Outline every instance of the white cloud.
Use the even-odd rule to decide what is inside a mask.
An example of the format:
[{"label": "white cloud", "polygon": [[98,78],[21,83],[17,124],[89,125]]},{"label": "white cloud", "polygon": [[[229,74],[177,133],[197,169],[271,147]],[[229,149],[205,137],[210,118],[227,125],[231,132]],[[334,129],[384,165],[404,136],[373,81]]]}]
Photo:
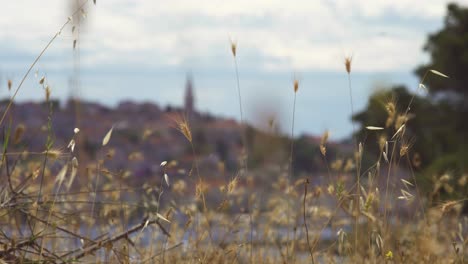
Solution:
[{"label": "white cloud", "polygon": [[[238,109],[236,93],[229,39],[234,38],[238,43],[238,59],[242,90],[246,103],[246,118],[255,119],[249,112],[249,103],[257,107],[258,94],[271,97],[271,105],[282,105],[287,117],[291,106],[291,80],[294,72],[298,73],[301,83],[297,120],[298,133],[305,131],[320,133],[328,127],[336,137],[344,137],[350,134],[349,109],[347,94],[343,60],[345,55],[353,54],[353,87],[356,109],[362,108],[375,82],[402,83],[417,88],[417,80],[413,80],[410,71],[426,59],[421,49],[428,33],[438,30],[442,23],[448,1],[442,0],[415,1],[411,0],[383,1],[349,0],[246,1],[205,1],[97,0],[97,6],[90,4],[85,32],[78,43],[81,52],[82,86],[78,92],[86,99],[115,104],[123,98],[138,100],[153,100],[163,105],[168,104],[181,105],[185,72],[193,70],[197,92],[197,106],[200,110],[235,117]],[[0,21],[0,88],[5,78],[11,78],[16,85],[26,68],[70,15],[70,9],[64,0],[33,1],[27,0],[16,0],[3,3]],[[52,45],[38,65],[41,74],[46,74],[53,90],[52,94],[62,99],[71,94],[67,87],[73,63],[71,27],[67,27]],[[42,97],[35,78],[31,77],[24,86],[19,96],[28,99]],[[334,109],[325,115],[317,109]],[[282,118],[286,128],[290,123],[288,118]],[[6,89],[0,89],[1,96],[6,93]]]},{"label": "white cloud", "polygon": [[[417,2],[409,0],[389,1],[325,1],[251,1],[243,0],[214,3],[210,1],[142,1],[116,0],[112,1],[98,1],[97,5],[89,5],[89,18],[86,35],[81,42],[83,65],[131,64],[146,67],[161,67],[168,66],[197,67],[198,63],[206,67],[218,68],[229,62],[229,37],[236,38],[239,46],[239,59],[244,59],[244,66],[267,70],[342,70],[343,55],[351,53],[355,55],[354,71],[392,71],[409,70],[423,60],[421,49],[428,32],[437,29],[425,27],[423,23],[429,20],[441,24],[447,1],[431,1]],[[66,19],[68,10],[63,2],[58,0],[43,2],[21,0],[6,2],[0,21],[0,27],[6,28],[0,32],[0,41],[25,52],[35,54],[47,41]],[[70,49],[73,38],[68,28],[55,46],[55,50]],[[416,20],[420,25],[413,25]]]}]

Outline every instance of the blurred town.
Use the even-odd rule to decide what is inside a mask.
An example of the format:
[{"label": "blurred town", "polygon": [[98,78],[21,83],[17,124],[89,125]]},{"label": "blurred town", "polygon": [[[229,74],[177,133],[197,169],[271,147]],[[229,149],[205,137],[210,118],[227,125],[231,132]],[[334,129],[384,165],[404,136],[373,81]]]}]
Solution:
[{"label": "blurred town", "polygon": [[[274,119],[268,120],[267,131],[256,129],[254,125],[243,126],[235,120],[214,116],[209,113],[201,113],[196,110],[196,90],[192,83],[192,77],[187,77],[183,107],[159,106],[153,103],[137,103],[130,101],[123,101],[114,108],[110,108],[98,103],[88,102],[71,99],[65,102],[56,101],[15,103],[10,114],[11,128],[15,131],[21,130],[12,147],[25,155],[29,153],[41,153],[45,151],[46,142],[51,135],[53,139],[53,148],[65,155],[71,155],[67,146],[74,135],[74,128],[79,128],[80,132],[75,137],[76,146],[72,155],[77,157],[80,164],[79,175],[76,180],[79,185],[91,168],[95,167],[98,160],[105,159],[105,168],[115,173],[124,173],[131,178],[132,184],[156,183],[161,180],[162,171],[160,163],[166,161],[173,165],[169,175],[172,180],[192,176],[195,157],[200,168],[200,172],[209,185],[218,186],[233,178],[239,173],[243,147],[242,133],[245,133],[248,151],[248,176],[252,177],[254,184],[261,186],[265,182],[270,183],[288,172],[289,160],[290,137],[279,132]],[[295,177],[306,176],[319,183],[327,172],[327,166],[319,149],[322,140],[322,135],[299,135],[295,140],[294,158],[293,163]],[[331,161],[338,157],[345,158],[352,152],[352,145],[349,140],[342,142],[327,142],[327,156]],[[177,128],[177,121],[182,118],[189,123],[193,139],[193,151],[191,144]],[[112,141],[105,148],[101,147],[103,137],[113,127]],[[6,107],[8,100],[1,102],[2,109]]]}]

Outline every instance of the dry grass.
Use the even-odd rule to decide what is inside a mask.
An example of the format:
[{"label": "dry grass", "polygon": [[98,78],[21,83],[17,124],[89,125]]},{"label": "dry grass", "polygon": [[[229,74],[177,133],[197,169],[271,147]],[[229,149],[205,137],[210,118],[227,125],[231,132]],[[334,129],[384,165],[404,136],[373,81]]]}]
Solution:
[{"label": "dry grass", "polygon": [[[0,263],[208,263],[467,263],[468,219],[460,214],[465,200],[446,201],[435,207],[428,207],[428,197],[422,196],[412,169],[409,178],[398,178],[400,167],[404,164],[412,168],[418,161],[408,157],[413,142],[405,136],[405,124],[409,122],[411,102],[403,113],[398,113],[395,99],[386,104],[387,116],[385,128],[370,125],[366,128],[372,133],[379,133],[380,156],[370,168],[361,168],[366,142],[355,141],[355,155],[328,162],[327,156],[328,131],[324,133],[317,149],[327,166],[328,183],[312,186],[310,179],[301,175],[295,177],[293,169],[294,143],[291,138],[289,161],[283,160],[279,171],[271,173],[269,186],[254,188],[254,172],[247,174],[247,142],[243,131],[243,151],[238,172],[221,186],[210,186],[200,172],[195,140],[188,120],[183,115],[173,119],[175,128],[184,136],[191,148],[193,159],[192,167],[181,167],[177,161],[160,161],[160,173],[155,180],[139,186],[133,183],[131,172],[106,167],[106,161],[114,158],[112,139],[113,127],[104,135],[87,135],[103,139],[95,160],[85,164],[79,163],[74,150],[79,149],[78,128],[70,128],[72,136],[67,146],[55,146],[50,125],[53,110],[51,103],[46,144],[41,152],[14,149],[28,131],[24,125],[18,125],[14,130],[4,123],[11,105],[24,80],[18,86],[0,121],[5,132],[0,170],[3,181],[0,185]],[[433,195],[443,190],[449,193],[453,188],[450,174],[446,174],[436,178],[433,185]],[[237,44],[233,42],[230,47],[235,63],[241,122],[243,129],[244,122],[237,64]],[[345,58],[345,69],[348,76],[351,108],[353,114],[351,75],[352,57]],[[296,78],[293,83],[294,100],[290,138],[294,137],[294,119],[299,83]],[[207,194],[219,192],[222,198],[213,205],[207,201]],[[57,33],[29,68],[24,79],[57,36]],[[170,174],[175,171],[187,171],[185,179],[173,179]],[[44,77],[38,80],[45,90],[47,102],[51,92]],[[138,152],[126,153],[130,161],[145,158]],[[468,181],[466,175],[455,184],[463,185]],[[150,137],[153,131],[144,130],[144,138]],[[431,70],[434,75],[448,77],[442,73]],[[80,168],[84,168],[84,175],[77,175]],[[12,82],[8,80],[8,89],[12,88]],[[197,177],[190,177],[194,170]],[[381,182],[386,190],[380,190]],[[69,19],[60,30],[67,26]]]}]

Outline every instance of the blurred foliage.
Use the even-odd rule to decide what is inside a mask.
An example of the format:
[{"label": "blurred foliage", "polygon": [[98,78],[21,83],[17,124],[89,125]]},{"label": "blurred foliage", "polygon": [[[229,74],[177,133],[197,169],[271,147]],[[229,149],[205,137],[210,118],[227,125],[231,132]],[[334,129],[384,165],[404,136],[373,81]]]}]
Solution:
[{"label": "blurred foliage", "polygon": [[[449,79],[441,78],[437,78],[437,76],[429,75],[424,79],[424,83],[432,95],[437,96],[442,96],[449,101],[449,107],[454,110],[453,115],[447,118],[451,122],[455,122],[455,127],[457,139],[460,149],[468,146],[465,136],[468,135],[468,122],[465,121],[468,114],[468,13],[468,8],[459,6],[456,4],[449,4],[447,8],[447,13],[444,23],[444,27],[439,31],[429,36],[426,44],[423,49],[429,53],[431,60],[428,64],[420,66],[416,70],[416,74],[422,78],[429,69],[434,69],[442,72],[450,77]],[[467,170],[465,161],[463,166],[464,170]]]},{"label": "blurred foliage", "polygon": [[444,27],[439,31],[433,34],[430,34],[424,47],[424,51],[429,53],[431,60],[428,64],[419,66],[416,70],[416,74],[422,78],[429,69],[434,69],[448,75],[449,79],[438,78],[437,76],[427,76],[424,82],[431,93],[452,91],[462,96],[462,99],[467,103],[468,85],[468,76],[467,72],[468,68],[468,8],[461,7],[456,4],[449,4],[447,8],[447,14],[444,21]]},{"label": "blurred foliage", "polygon": [[[463,8],[455,4],[448,4],[444,27],[439,32],[429,35],[424,50],[429,53],[431,60],[428,64],[418,67],[416,73],[421,79],[429,94],[425,96],[418,95],[424,88],[410,93],[404,86],[397,86],[375,92],[369,99],[367,108],[353,116],[353,120],[361,125],[361,129],[357,132],[358,140],[364,142],[367,153],[372,153],[365,166],[371,165],[369,160],[376,160],[382,152],[382,143],[380,143],[390,139],[402,124],[397,121],[399,115],[403,117],[408,107],[405,136],[401,144],[409,146],[408,156],[413,167],[422,181],[429,183],[437,182],[442,175],[449,174],[455,182],[468,172],[468,145],[465,138],[468,134],[468,125],[466,121],[468,110],[468,8]],[[455,189],[450,193],[443,193],[448,197],[466,198],[468,191],[468,185],[454,184]],[[395,107],[395,119],[389,124],[388,120],[390,115],[387,107],[392,103]],[[432,68],[451,77],[443,78],[429,72]],[[365,126],[377,126],[386,128],[381,131],[368,131]]]},{"label": "blurred foliage", "polygon": [[[268,164],[271,165],[283,165],[288,162],[291,148],[291,139],[287,136],[274,133],[269,133],[258,130],[248,125],[246,132],[246,136],[249,147],[249,166],[253,167],[253,168]],[[296,177],[300,173],[323,172],[327,172],[327,167],[322,155],[320,153],[318,139],[304,135],[298,137],[294,140],[293,153],[293,161],[294,171],[298,173],[293,175]],[[333,145],[327,146],[327,160],[334,160],[337,156],[337,146]]]},{"label": "blurred foliage", "polygon": [[[320,153],[319,144],[310,142],[310,140],[306,136],[302,136],[295,140],[294,145],[294,167],[297,172],[326,172],[327,170],[325,162],[322,155]],[[333,146],[327,146],[327,159],[331,160],[335,160],[337,156],[337,149]]]},{"label": "blurred foliage", "polygon": [[406,124],[406,135],[411,146],[410,153],[420,155],[421,159],[421,167],[426,167],[439,157],[444,154],[456,152],[459,148],[455,128],[455,121],[449,117],[454,116],[455,112],[450,106],[449,102],[445,101],[435,102],[428,98],[420,96],[413,96],[404,86],[395,86],[388,90],[380,90],[373,94],[369,99],[367,108],[353,117],[353,120],[361,124],[362,128],[358,133],[358,139],[365,142],[366,149],[377,156],[380,152],[379,145],[379,139],[382,135],[386,140],[390,140],[398,128],[393,125],[380,132],[366,130],[365,126],[373,126],[386,127],[386,121],[388,117],[386,106],[388,102],[395,101],[397,115],[403,114],[412,99],[411,110],[408,116],[409,120]]}]

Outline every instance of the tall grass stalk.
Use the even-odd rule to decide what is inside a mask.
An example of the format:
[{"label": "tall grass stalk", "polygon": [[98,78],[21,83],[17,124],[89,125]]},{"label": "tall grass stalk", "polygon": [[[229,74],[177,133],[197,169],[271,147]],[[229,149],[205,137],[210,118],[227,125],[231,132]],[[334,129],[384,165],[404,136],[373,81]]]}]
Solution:
[{"label": "tall grass stalk", "polygon": [[[358,228],[359,219],[360,213],[360,191],[361,187],[360,180],[360,163],[362,151],[360,145],[358,148],[358,144],[356,136],[356,130],[354,122],[352,120],[353,136],[355,154],[359,155],[355,155],[356,177],[356,192],[355,203],[356,207],[355,224],[355,252],[357,252]],[[353,96],[351,80],[351,75],[352,57],[350,56],[345,58],[345,68],[347,73],[348,81],[348,86],[350,102],[350,107],[352,119],[354,116],[354,109]]]},{"label": "tall grass stalk", "polygon": [[[43,164],[41,175],[41,179],[37,200],[38,205],[42,195],[42,189],[43,187],[46,170],[46,166],[48,161],[48,155],[50,150],[51,150],[54,143],[53,137],[52,124],[52,118],[53,106],[51,102],[49,102],[48,114],[47,121],[48,119],[47,128],[47,138],[45,146],[46,149]],[[41,240],[39,259],[39,263],[41,261],[42,255],[43,245],[44,239]],[[35,214],[37,217],[39,210],[39,206],[37,206]],[[49,224],[50,213],[49,212],[49,217],[47,220],[46,229],[45,227],[46,230]],[[42,86],[43,84],[42,78],[40,82]],[[35,226],[36,222],[34,224],[33,230],[35,230]],[[50,211],[51,212],[52,212],[53,206],[52,207]],[[55,205],[55,200],[54,203]]]},{"label": "tall grass stalk", "polygon": [[[386,228],[387,222],[387,208],[388,196],[389,180],[391,171],[391,167],[393,159],[393,153],[395,153],[396,147],[396,141],[401,137],[402,133],[396,139],[393,146],[392,151],[392,156],[390,161],[390,165],[388,171],[386,185],[384,207],[384,225]],[[424,207],[419,189],[416,180],[413,169],[411,163],[408,156],[408,163],[411,169],[412,178],[413,178],[418,197],[418,198],[425,222],[427,223],[426,219],[426,215]],[[423,87],[424,87],[424,82],[429,73],[431,72],[434,74],[447,78],[449,77],[439,72],[429,69],[425,73],[421,79],[418,87],[417,91]],[[416,95],[416,92],[412,96],[404,113],[404,121],[402,127],[406,125],[408,118],[407,118],[413,102]]]},{"label": "tall grass stalk", "polygon": [[[19,91],[32,70],[41,58],[61,33],[66,26],[72,21],[71,17],[81,11],[88,1],[87,0],[79,6],[67,19],[58,30],[47,43],[45,47],[41,51],[39,54],[31,64],[24,75],[21,80],[10,99],[8,103],[0,120],[0,125],[2,125]],[[51,147],[50,134],[47,140],[45,155],[42,168],[41,175],[41,179],[38,193],[36,202],[39,203],[41,197],[43,185],[44,183],[45,169],[48,159],[48,153]],[[41,240],[40,252],[39,257],[39,261],[41,260],[43,248],[43,240]],[[49,130],[50,128],[50,114],[49,116]],[[36,214],[37,216],[39,206],[36,210]],[[33,231],[35,228],[35,222],[32,229]],[[48,218],[46,227],[49,222]],[[50,213],[49,216],[50,219]]]},{"label": "tall grass stalk", "polygon": [[[93,194],[93,199],[90,216],[93,217],[94,213],[96,200],[97,196],[97,189],[99,185],[99,181],[101,172],[100,169],[101,163],[100,158],[102,155],[102,148],[99,150],[101,154],[97,155],[98,159],[96,161],[96,176],[94,189]],[[110,130],[107,132],[102,141],[102,147],[105,147],[108,143],[111,137],[114,127],[113,125]],[[92,228],[92,226],[89,230],[90,233]]]},{"label": "tall grass stalk", "polygon": [[[179,117],[173,119],[176,125],[176,129],[180,131],[187,140],[189,142],[194,160],[194,164],[198,182],[195,186],[196,186],[196,196],[198,190],[203,205],[203,209],[202,211],[206,221],[208,228],[208,233],[210,240],[211,244],[213,244],[213,238],[211,226],[208,214],[209,213],[206,204],[206,200],[204,192],[204,187],[205,188],[203,179],[200,174],[198,160],[193,142],[192,131],[189,122],[185,116]],[[200,229],[200,223],[198,213],[196,216],[197,227]],[[200,234],[196,231],[196,235]]]},{"label": "tall grass stalk", "polygon": [[[120,187],[111,190],[106,187],[103,149],[109,141],[112,129],[105,135],[101,148],[97,150],[96,173],[90,172],[89,191],[70,192],[64,191],[63,180],[71,164],[69,158],[58,174],[55,183],[50,181],[50,170],[55,170],[55,158],[63,153],[54,147],[55,139],[52,128],[52,103],[47,118],[47,138],[43,152],[8,152],[10,142],[13,151],[23,147],[10,138],[12,124],[10,107],[28,75],[42,56],[70,21],[70,18],[52,38],[31,65],[11,97],[0,121],[0,126],[10,120],[10,125],[4,125],[3,152],[0,170],[5,167],[8,181],[0,189],[0,216],[2,220],[8,217],[11,225],[17,224],[17,232],[10,232],[10,226],[0,232],[0,262],[31,263],[42,262],[61,263],[77,261],[92,262],[122,262],[139,261],[144,263],[172,261],[211,263],[275,262],[274,255],[282,258],[283,264],[304,261],[315,264],[314,253],[317,261],[332,262],[336,260],[358,262],[366,260],[380,263],[432,261],[464,263],[467,243],[460,223],[458,238],[462,249],[454,242],[455,260],[444,251],[454,240],[455,229],[451,221],[444,229],[442,217],[458,207],[458,218],[465,199],[446,202],[440,206],[440,216],[428,209],[427,216],[408,152],[409,145],[404,127],[408,121],[407,117],[416,95],[412,96],[404,114],[404,118],[391,141],[386,142],[385,159],[388,163],[383,218],[380,214],[380,194],[377,189],[373,192],[373,180],[379,177],[382,152],[375,166],[377,172],[372,176],[372,168],[362,168],[363,145],[359,141],[354,122],[352,122],[354,155],[355,167],[342,171],[356,173],[356,179],[352,176],[353,186],[345,191],[345,183],[333,186],[330,168],[335,170],[335,166],[328,166],[325,144],[329,134],[324,135],[320,147],[329,176],[329,193],[337,198],[336,205],[321,205],[319,201],[321,186],[310,193],[308,177],[304,183],[303,196],[294,187],[294,151],[300,151],[294,140],[296,102],[299,82],[294,78],[294,96],[290,139],[286,138],[286,155],[289,159],[282,158],[283,165],[289,165],[274,188],[278,191],[267,198],[268,205],[257,212],[252,210],[256,198],[249,198],[247,203],[249,218],[250,237],[236,235],[249,232],[241,220],[245,215],[209,208],[210,194],[207,188],[215,186],[203,181],[204,162],[200,150],[196,150],[187,118],[176,121],[177,127],[190,143],[191,153],[184,153],[185,157],[193,155],[190,177],[194,171],[198,178],[190,180],[196,185],[195,202],[189,201],[188,214],[191,220],[183,229],[176,223],[169,223],[174,239],[169,240],[170,234],[159,222],[160,205],[165,179],[169,189],[169,178],[161,178],[157,200],[157,219],[146,218],[132,227],[123,225],[125,214],[129,216],[146,208],[137,202],[126,201],[125,191],[136,192],[141,188],[123,188],[123,174],[120,174]],[[396,187],[390,184],[390,175],[397,174],[402,158],[406,158],[419,200],[424,222],[415,226],[403,225],[402,231],[390,220],[400,212],[386,207]],[[235,43],[230,44],[233,53],[239,103],[240,125],[236,128],[243,142],[242,155],[238,163],[239,170],[232,182],[226,185],[225,201],[233,200],[225,206],[236,209],[244,205],[246,187],[242,186],[242,192],[233,192],[238,176],[248,175],[247,125],[244,119]],[[324,240],[320,235],[331,227],[348,226],[348,219],[352,227],[354,219],[354,251],[343,230],[338,231],[338,243]],[[23,160],[21,154],[45,155],[29,167],[9,168],[8,154],[17,156],[20,164]],[[123,212],[121,233],[105,224],[106,217],[113,222],[114,215],[104,212],[116,207]],[[355,116],[351,78],[351,57],[345,59],[350,101],[351,116]],[[79,225],[85,223],[80,214],[85,211],[91,215],[87,237],[82,235]],[[265,230],[265,241],[256,240],[254,253],[253,241],[254,221],[258,221],[257,230]],[[301,233],[296,229],[302,214],[307,246],[298,243]],[[218,222],[212,227],[226,227],[220,243],[216,231],[212,230],[210,218]],[[317,217],[319,230],[309,235],[311,217]],[[428,70],[420,81],[419,89],[425,88],[423,83],[429,72],[444,77],[448,76],[433,70]],[[139,241],[144,231],[153,233],[150,245],[143,241]],[[165,236],[163,240],[158,239],[156,230],[148,230],[154,223]],[[384,239],[380,238],[381,230],[372,230],[370,243],[366,243],[371,228],[383,229],[386,233]],[[274,244],[267,244],[271,229],[274,236]],[[376,202],[360,203],[369,197],[377,197]],[[184,206],[179,207],[175,200],[170,209],[181,210]],[[367,221],[367,229],[359,223],[360,218]],[[405,154],[397,154],[398,146],[405,149]],[[172,250],[183,245],[184,249],[172,254]],[[429,222],[436,222],[433,230],[428,230]],[[191,224],[192,212],[196,214],[196,223]],[[92,217],[103,211],[104,219]],[[105,193],[118,193],[119,201],[111,195]],[[189,243],[183,242],[189,229]],[[80,11],[88,1],[84,1],[75,13]],[[369,181],[361,181],[369,171]],[[388,150],[388,142],[393,144],[391,154]],[[282,228],[286,225],[286,244]],[[332,248],[338,244],[338,256]],[[441,253],[431,252],[433,248],[440,249]],[[286,214],[286,220],[275,217]],[[207,227],[210,245],[205,237]],[[146,250],[139,251],[138,246],[144,246]],[[160,242],[161,250],[154,253]],[[411,228],[407,236],[404,228]],[[317,248],[323,241],[324,249]],[[55,246],[67,239],[71,241]],[[95,231],[103,235],[96,237]],[[79,51],[78,58],[77,70],[79,70]],[[341,224],[336,220],[346,220]],[[340,209],[346,214],[343,218]],[[279,251],[274,252],[275,244]]]},{"label": "tall grass stalk", "polygon": [[306,202],[308,190],[307,187],[309,183],[309,179],[306,179],[304,183],[304,189],[303,208],[303,217],[304,225],[306,233],[305,234],[308,248],[312,264],[315,264],[312,247],[310,241],[309,236],[309,232],[307,223],[306,206]]},{"label": "tall grass stalk", "polygon": [[51,133],[52,133],[52,125],[51,121],[52,109],[52,104],[49,104],[48,122],[47,127],[48,135],[47,133],[47,138],[45,146],[45,152],[41,173],[41,179],[39,187],[39,190],[37,198],[37,202],[38,204],[41,198],[44,182],[45,172],[46,166],[48,161],[49,151],[51,151],[53,145],[53,141]]},{"label": "tall grass stalk", "polygon": [[[244,121],[243,112],[241,90],[240,85],[240,81],[238,69],[237,56],[237,44],[231,40],[231,51],[233,56],[236,78],[237,89],[238,95],[239,108],[240,120],[242,129],[241,134],[243,146],[241,157],[241,170],[243,170],[243,175],[246,176],[248,175],[248,152],[246,130],[246,125]],[[249,224],[250,233],[249,236],[249,246],[250,244],[249,251],[250,264],[253,262],[253,227],[252,206],[250,203],[250,199],[248,199]]]},{"label": "tall grass stalk", "polygon": [[11,97],[7,106],[0,120],[0,125],[2,125],[4,120],[12,105],[18,93],[24,82],[34,67],[43,55],[48,49],[55,40],[61,33],[66,26],[71,22],[71,17],[73,16],[82,10],[82,8],[86,5],[88,1],[86,1],[81,5],[79,6],[67,20],[59,29],[53,36],[35,59],[26,72],[22,78],[18,86],[15,90],[15,91]]},{"label": "tall grass stalk", "polygon": [[287,234],[286,253],[286,257],[289,261],[289,252],[290,232],[289,228],[290,226],[291,208],[289,198],[289,194],[291,186],[291,180],[293,176],[294,172],[293,167],[293,163],[294,141],[294,135],[295,117],[296,99],[299,86],[299,81],[295,78],[293,82],[294,94],[294,98],[292,112],[292,113],[291,136],[290,134],[291,139],[289,159],[289,172],[287,178],[286,196],[287,206]]},{"label": "tall grass stalk", "polygon": [[[102,155],[97,155],[98,158],[96,162],[96,176],[94,190],[92,194],[93,198],[91,206],[91,210],[90,217],[94,219],[93,216],[94,216],[95,204],[96,204],[97,190],[99,184],[100,172],[100,164],[99,157]],[[90,226],[89,233],[90,235],[92,228],[92,226]]]},{"label": "tall grass stalk", "polygon": [[247,161],[248,153],[247,148],[246,129],[243,115],[242,98],[241,94],[240,81],[238,69],[237,56],[237,44],[231,41],[231,49],[233,56],[235,71],[238,96],[239,108],[240,120],[242,129],[241,133],[243,144],[243,148],[241,160],[242,162],[242,166],[245,171],[244,170],[244,175],[247,175]]}]

